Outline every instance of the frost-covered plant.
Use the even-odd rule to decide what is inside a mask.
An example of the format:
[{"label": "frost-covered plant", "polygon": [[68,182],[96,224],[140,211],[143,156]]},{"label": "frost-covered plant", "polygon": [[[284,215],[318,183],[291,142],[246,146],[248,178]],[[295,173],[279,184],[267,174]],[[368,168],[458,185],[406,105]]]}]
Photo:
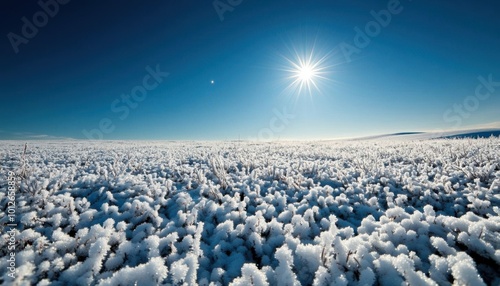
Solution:
[{"label": "frost-covered plant", "polygon": [[29,170],[30,168],[28,164],[26,156],[27,154],[27,143],[25,143],[21,157],[21,162],[19,172],[19,176],[23,179],[27,179],[29,176],[30,171]]},{"label": "frost-covered plant", "polygon": [[221,156],[212,156],[210,159],[210,165],[212,169],[213,174],[215,175],[218,180],[220,184],[222,189],[226,190],[229,185],[228,186],[227,175],[227,171],[225,166],[224,161]]}]

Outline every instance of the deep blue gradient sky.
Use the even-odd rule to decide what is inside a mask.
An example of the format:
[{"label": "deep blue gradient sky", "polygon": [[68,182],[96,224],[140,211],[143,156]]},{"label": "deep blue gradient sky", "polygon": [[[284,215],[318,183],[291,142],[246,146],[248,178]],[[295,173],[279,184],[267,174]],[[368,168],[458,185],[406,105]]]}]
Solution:
[{"label": "deep blue gradient sky", "polygon": [[[500,84],[479,88],[487,97],[477,98],[476,89],[481,83],[478,76],[500,83],[500,3],[496,1],[399,1],[399,13],[393,14],[389,23],[363,47],[355,46],[356,27],[362,30],[374,18],[370,13],[386,9],[391,1],[290,1],[244,1],[223,15],[222,22],[211,1],[73,1],[59,6],[59,11],[26,43],[19,44],[17,54],[8,37],[10,32],[22,37],[23,16],[33,23],[33,15],[43,9],[34,1],[3,1],[1,10],[2,31],[0,67],[0,139],[68,137],[72,138],[101,137],[105,139],[177,139],[181,140],[256,139],[324,139],[409,131],[462,128],[500,121]],[[311,48],[315,42],[318,55],[327,54],[328,79],[321,82],[320,91],[298,94],[286,89],[289,83],[285,57],[293,58],[292,50]],[[143,82],[148,67],[170,73],[133,108],[120,100]],[[346,44],[357,49],[348,59],[345,55]],[[284,112],[290,114],[288,118],[278,115]]]}]

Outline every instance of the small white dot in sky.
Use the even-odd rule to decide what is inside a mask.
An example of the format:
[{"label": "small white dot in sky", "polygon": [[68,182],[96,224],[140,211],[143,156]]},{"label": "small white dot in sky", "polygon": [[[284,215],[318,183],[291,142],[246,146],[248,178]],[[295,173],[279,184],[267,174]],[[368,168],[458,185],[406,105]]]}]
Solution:
[{"label": "small white dot in sky", "polygon": [[215,82],[214,80],[211,80],[211,81],[212,86]]}]

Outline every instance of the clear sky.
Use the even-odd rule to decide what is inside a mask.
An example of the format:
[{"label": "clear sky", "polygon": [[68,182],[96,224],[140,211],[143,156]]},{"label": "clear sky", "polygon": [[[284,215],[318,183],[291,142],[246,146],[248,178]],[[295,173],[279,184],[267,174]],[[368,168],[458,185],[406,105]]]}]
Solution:
[{"label": "clear sky", "polygon": [[[496,1],[351,1],[346,0],[284,1],[231,0],[203,1],[95,1],[41,0],[42,5],[34,1],[2,1],[1,14],[3,40],[0,41],[0,139],[41,138],[163,139],[176,140],[289,139],[325,139],[398,132],[461,128],[500,121],[500,3]],[[294,82],[293,64],[313,51],[313,61],[324,58],[311,79],[318,88],[300,90],[289,86]]]}]

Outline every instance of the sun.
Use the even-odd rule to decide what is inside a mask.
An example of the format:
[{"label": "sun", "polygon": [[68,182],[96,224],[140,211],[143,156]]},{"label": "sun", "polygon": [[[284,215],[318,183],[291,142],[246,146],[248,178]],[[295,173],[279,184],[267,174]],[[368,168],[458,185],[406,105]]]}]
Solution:
[{"label": "sun", "polygon": [[301,68],[297,71],[297,75],[299,79],[303,82],[307,82],[306,83],[313,80],[315,76],[316,72],[316,70],[314,70],[312,66],[308,65],[307,65],[300,67]]},{"label": "sun", "polygon": [[294,49],[294,58],[292,59],[285,57],[286,60],[289,66],[284,70],[289,74],[288,79],[291,81],[287,88],[289,90],[300,95],[307,91],[311,97],[314,91],[320,92],[319,85],[320,81],[329,79],[326,76],[328,66],[325,64],[328,56],[318,56],[313,48],[309,52],[303,53],[299,53]]}]

